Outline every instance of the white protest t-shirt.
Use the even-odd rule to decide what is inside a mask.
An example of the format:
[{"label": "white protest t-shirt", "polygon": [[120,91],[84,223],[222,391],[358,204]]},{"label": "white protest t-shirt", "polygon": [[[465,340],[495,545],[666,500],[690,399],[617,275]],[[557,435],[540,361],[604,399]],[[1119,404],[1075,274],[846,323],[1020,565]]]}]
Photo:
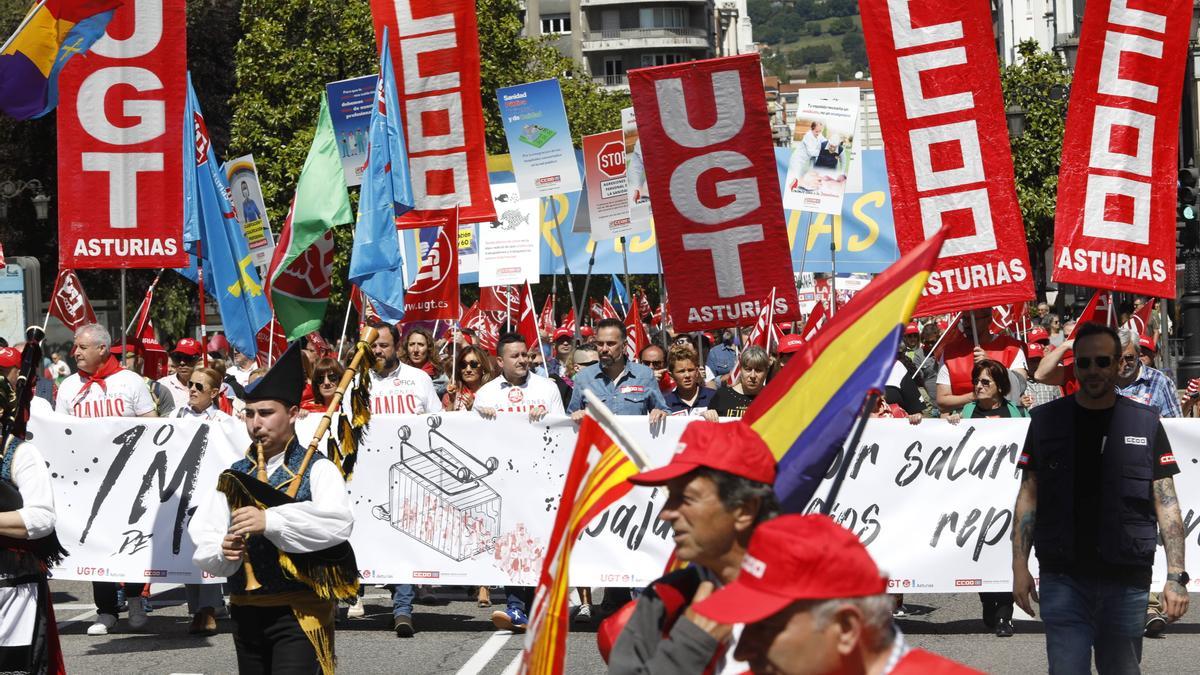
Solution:
[{"label": "white protest t-shirt", "polygon": [[382,376],[372,373],[371,392],[371,402],[372,414],[422,414],[443,411],[441,400],[437,395],[430,377],[423,371],[401,362],[396,369],[390,373]]},{"label": "white protest t-shirt", "polygon": [[148,388],[141,376],[127,370],[121,370],[84,389],[85,380],[79,373],[71,375],[59,385],[55,408],[58,413],[81,417],[140,416],[155,411],[154,403]]},{"label": "white protest t-shirt", "polygon": [[524,386],[513,386],[501,376],[483,385],[475,394],[474,408],[492,408],[501,413],[522,413],[527,414],[532,410],[544,408],[547,415],[564,415],[565,411],[558,388],[554,381],[531,372],[527,376]]}]

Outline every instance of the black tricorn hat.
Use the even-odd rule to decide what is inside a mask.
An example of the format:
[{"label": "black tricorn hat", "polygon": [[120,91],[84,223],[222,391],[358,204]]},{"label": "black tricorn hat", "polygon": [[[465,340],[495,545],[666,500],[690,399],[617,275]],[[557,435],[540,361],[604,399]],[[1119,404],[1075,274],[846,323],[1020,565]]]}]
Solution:
[{"label": "black tricorn hat", "polygon": [[269,370],[263,376],[246,387],[244,400],[248,402],[266,400],[277,400],[289,407],[299,405],[305,385],[306,377],[301,357],[301,341],[294,341]]}]

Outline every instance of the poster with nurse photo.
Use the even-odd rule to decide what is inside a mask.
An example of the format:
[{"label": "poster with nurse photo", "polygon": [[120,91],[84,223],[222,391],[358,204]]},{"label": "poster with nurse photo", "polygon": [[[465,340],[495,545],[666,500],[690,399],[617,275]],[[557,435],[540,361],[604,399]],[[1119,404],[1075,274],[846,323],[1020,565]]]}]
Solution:
[{"label": "poster with nurse photo", "polygon": [[839,88],[805,89],[799,92],[792,142],[792,152],[784,187],[783,203],[785,209],[837,215],[841,213],[848,182],[855,158],[855,135],[860,107],[860,92],[857,87]]}]

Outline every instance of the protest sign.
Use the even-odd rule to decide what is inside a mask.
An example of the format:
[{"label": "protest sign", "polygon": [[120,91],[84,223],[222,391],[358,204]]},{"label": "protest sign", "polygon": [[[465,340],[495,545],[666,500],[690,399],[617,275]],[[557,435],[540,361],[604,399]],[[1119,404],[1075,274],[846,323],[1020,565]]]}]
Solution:
[{"label": "protest sign", "polygon": [[652,218],[648,179],[637,123],[635,109],[631,107],[621,110],[623,144],[625,154],[626,196],[630,220],[642,231],[650,228]]},{"label": "protest sign", "polygon": [[[776,319],[782,322],[798,320],[799,314],[782,211],[770,126],[764,97],[749,94],[762,88],[759,58],[756,53],[631,71],[630,84],[667,287],[671,289],[670,316],[679,332],[752,323],[765,299],[776,289]],[[637,190],[629,156],[630,190]]]},{"label": "protest sign", "polygon": [[1132,8],[1123,0],[1097,0],[1086,5],[1063,142],[1055,223],[1054,281],[1159,297],[1175,297],[1177,152],[1181,101],[1192,5],[1182,0],[1169,0]]},{"label": "protest sign", "polygon": [[326,88],[329,111],[346,181],[347,187],[360,186],[365,168],[371,111],[376,96],[377,74],[328,83]]},{"label": "protest sign", "polygon": [[252,155],[246,155],[226,162],[225,170],[231,193],[231,201],[235,207],[237,220],[242,226],[254,264],[261,268],[260,277],[264,274],[274,252],[274,241],[255,163]]},{"label": "protest sign", "polygon": [[183,159],[192,155],[184,152],[183,129],[187,91],[185,0],[146,0],[118,6],[104,36],[97,40],[85,58],[71,59],[63,69],[59,84],[60,103],[57,109],[58,153],[59,266],[73,269],[186,267],[187,255],[183,248]]},{"label": "protest sign", "polygon": [[631,217],[628,196],[623,134],[621,129],[583,137],[582,152],[584,163],[591,236],[594,241],[608,240],[646,231],[650,225],[648,220],[634,221]]},{"label": "protest sign", "polygon": [[496,92],[500,108],[501,120],[511,156],[519,194],[524,200],[578,191],[582,188],[569,126],[558,80],[548,79],[535,82],[501,88]]},{"label": "protest sign", "polygon": [[862,4],[863,30],[871,66],[880,126],[886,151],[897,240],[902,253],[915,248],[944,226],[951,228],[937,266],[931,274],[915,313],[920,316],[1029,300],[1035,296],[1020,208],[1018,204],[990,12],[986,4],[935,0],[923,3],[877,2]]},{"label": "protest sign", "polygon": [[460,222],[484,222],[496,219],[488,187],[484,122],[481,100],[479,41],[474,1],[468,0],[370,0],[377,44],[382,41],[385,26],[389,29],[393,65],[405,127],[405,138],[416,208],[397,220],[400,227],[417,227],[445,222],[449,209],[460,208]]},{"label": "protest sign", "polygon": [[480,286],[494,286],[514,284],[536,283],[539,277],[539,231],[538,227],[539,199],[520,199],[514,183],[495,183],[490,186],[499,220],[478,224],[478,277]]},{"label": "protest sign", "polygon": [[825,88],[821,89],[803,89],[798,92],[796,118],[792,141],[792,148],[783,195],[784,208],[837,215],[841,213],[852,163],[857,158],[855,152],[857,123],[860,105],[860,96],[858,88]]}]

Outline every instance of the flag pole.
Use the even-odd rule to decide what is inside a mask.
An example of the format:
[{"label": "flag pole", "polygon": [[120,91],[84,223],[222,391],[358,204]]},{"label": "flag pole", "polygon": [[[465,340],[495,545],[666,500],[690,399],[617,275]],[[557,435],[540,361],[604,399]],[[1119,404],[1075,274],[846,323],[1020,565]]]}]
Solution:
[{"label": "flag pole", "polygon": [[46,0],[41,0],[30,9],[14,32],[4,43],[0,49],[0,53],[4,53],[17,37],[33,18],[37,12],[46,4]]},{"label": "flag pole", "polygon": [[663,271],[661,253],[656,240],[655,244],[658,269],[657,273],[660,292],[660,305],[663,311],[660,320],[660,334],[662,339],[664,352],[669,352],[668,336],[666,326],[668,318],[666,308],[667,293],[663,276]]},{"label": "flag pole", "polygon": [[[576,325],[578,325],[579,310],[574,291],[572,278],[569,266],[568,257],[561,229],[560,221],[557,206],[557,195],[553,195],[549,197],[555,230],[563,262],[572,309],[574,309],[577,318]],[[589,262],[589,274],[591,265]],[[578,338],[578,327],[576,336]]]},{"label": "flag pole", "polygon": [[977,348],[980,346],[976,323],[974,314],[969,314],[970,318],[972,337],[974,342],[974,346]]},{"label": "flag pole", "polygon": [[[342,360],[342,350],[344,345],[350,314],[354,303],[350,300],[350,296],[348,293],[347,304],[347,308],[344,317],[343,325],[338,345],[338,360]],[[353,293],[353,289],[351,289],[351,293]]]},{"label": "flag pole", "polygon": [[857,447],[871,413],[877,405],[881,395],[878,390],[873,389],[867,393],[864,399],[863,407],[850,441],[844,448],[843,458],[825,501],[821,508],[821,513],[828,516],[831,512],[841,487],[848,473],[849,467],[856,453]]},{"label": "flag pole", "polygon": [[[580,303],[588,302],[588,292],[595,262],[597,244],[593,239],[592,244],[592,248],[585,277],[582,296],[580,299]],[[580,336],[580,332],[583,319],[579,309],[575,309],[575,333],[574,338],[578,343]],[[572,298],[573,308],[574,306],[574,299]],[[590,316],[590,306],[588,309]]]},{"label": "flag pole", "polygon": [[[123,266],[120,270],[120,308],[121,324],[125,326],[126,314],[126,270]],[[124,359],[127,347],[127,338],[126,331],[123,331],[121,341],[122,350],[121,351],[121,358]]]},{"label": "flag pole", "polygon": [[[161,267],[147,290],[147,297],[154,291],[165,269]],[[128,333],[132,330],[134,322],[137,321],[142,312],[142,308],[146,301],[144,297],[142,305],[139,306],[138,316],[132,317],[125,328],[125,332]]]},{"label": "flag pole", "polygon": [[620,239],[621,241],[625,288],[626,294],[626,316],[630,310],[629,305],[632,301],[632,295],[633,291],[630,279],[628,260],[628,240],[623,235]]},{"label": "flag pole", "polygon": [[197,267],[197,278],[199,293],[199,306],[200,338],[202,345],[202,363],[203,367],[207,367],[206,332],[206,318],[205,309],[206,301],[204,289],[203,264],[202,256],[201,241],[197,240],[196,245]]},{"label": "flag pole", "polygon": [[[948,326],[946,331],[942,333],[921,362],[917,367],[913,375],[914,380],[921,369],[937,350],[938,346],[942,343],[950,331]],[[961,311],[950,320],[949,327],[955,325],[961,316]]]},{"label": "flag pole", "polygon": [[830,247],[831,261],[831,269],[830,282],[831,294],[830,317],[836,316],[838,301],[836,282],[836,247],[835,242],[831,239]]}]

